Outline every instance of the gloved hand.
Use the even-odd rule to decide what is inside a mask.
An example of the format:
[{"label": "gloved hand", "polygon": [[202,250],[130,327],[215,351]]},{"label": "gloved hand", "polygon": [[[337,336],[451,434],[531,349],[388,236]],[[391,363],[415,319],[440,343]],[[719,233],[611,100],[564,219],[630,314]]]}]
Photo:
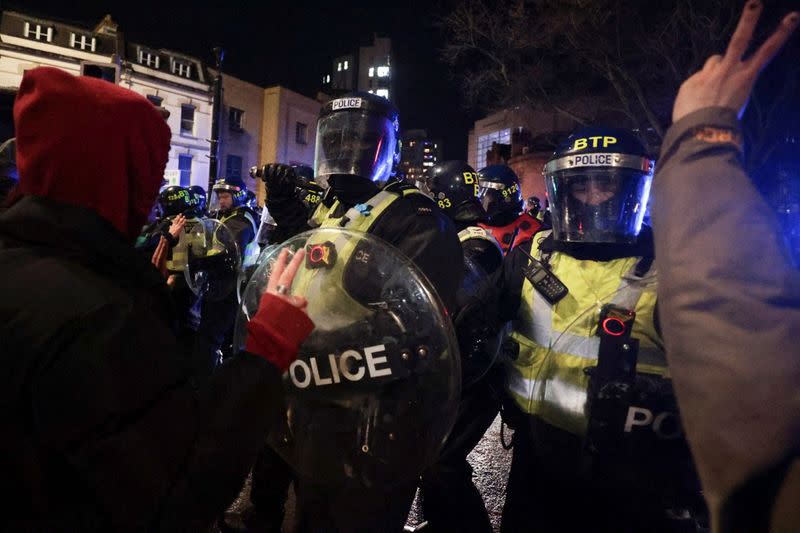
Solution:
[{"label": "gloved hand", "polygon": [[298,184],[298,178],[293,167],[285,164],[274,163],[272,164],[267,164],[260,168],[254,166],[251,170],[251,176],[261,178],[266,185],[268,192],[268,198],[272,200],[287,198],[293,195]]}]

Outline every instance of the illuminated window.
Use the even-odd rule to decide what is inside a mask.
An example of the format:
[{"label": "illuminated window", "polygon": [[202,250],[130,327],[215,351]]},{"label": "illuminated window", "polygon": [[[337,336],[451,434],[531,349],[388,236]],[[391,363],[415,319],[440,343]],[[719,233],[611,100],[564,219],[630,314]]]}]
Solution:
[{"label": "illuminated window", "polygon": [[377,69],[377,76],[380,77],[388,77],[390,73],[390,68],[387,66],[379,66]]},{"label": "illuminated window", "polygon": [[88,39],[86,35],[79,35],[75,33],[70,33],[70,46],[77,49],[84,50],[88,50],[94,52],[96,48],[96,39],[93,37],[88,37]]},{"label": "illuminated window", "polygon": [[191,180],[192,156],[188,154],[179,154],[179,161],[180,183],[181,186],[191,186]]},{"label": "illuminated window", "polygon": [[486,154],[491,148],[493,143],[506,144],[510,144],[511,140],[511,129],[505,129],[480,136],[478,139],[477,154],[477,168],[482,168],[486,166]]},{"label": "illuminated window", "polygon": [[368,71],[368,77],[372,78],[373,77],[374,77],[375,70],[374,67],[370,67]]},{"label": "illuminated window", "polygon": [[159,68],[160,62],[160,58],[158,54],[152,51],[140,48],[138,52],[138,62],[143,65],[157,69]]},{"label": "illuminated window", "polygon": [[172,73],[182,77],[191,78],[191,65],[187,62],[172,60]]},{"label": "illuminated window", "polygon": [[337,66],[337,71],[340,72],[342,71],[342,64],[340,61]]},{"label": "illuminated window", "polygon": [[348,67],[349,65],[347,60],[345,60],[343,64],[343,68],[344,70],[348,70]]},{"label": "illuminated window", "polygon": [[327,83],[330,83],[331,82],[331,78],[330,75],[327,75]]},{"label": "illuminated window", "polygon": [[24,29],[23,33],[24,37],[40,41],[52,42],[53,32],[53,27],[46,27],[40,24],[32,24],[28,22],[24,22]]},{"label": "illuminated window", "polygon": [[376,94],[379,96],[389,99],[389,93],[388,89],[377,89],[375,93]]},{"label": "illuminated window", "polygon": [[181,134],[188,135],[194,135],[194,125],[195,107],[191,105],[185,104],[181,106]]}]

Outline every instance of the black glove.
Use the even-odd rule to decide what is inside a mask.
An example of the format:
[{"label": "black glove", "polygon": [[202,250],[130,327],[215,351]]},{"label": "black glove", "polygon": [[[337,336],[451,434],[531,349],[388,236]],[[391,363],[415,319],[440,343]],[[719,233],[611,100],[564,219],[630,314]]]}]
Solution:
[{"label": "black glove", "polygon": [[268,199],[273,200],[284,199],[293,195],[298,182],[297,176],[293,167],[289,165],[275,163],[273,164],[267,164],[260,168],[254,167],[251,171],[251,176],[261,178],[264,182],[268,190]]}]

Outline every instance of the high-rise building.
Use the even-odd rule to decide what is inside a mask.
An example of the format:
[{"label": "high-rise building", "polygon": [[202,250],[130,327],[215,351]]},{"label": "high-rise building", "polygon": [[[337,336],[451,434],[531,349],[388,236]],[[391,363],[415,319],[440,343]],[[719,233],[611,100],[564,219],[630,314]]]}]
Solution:
[{"label": "high-rise building", "polygon": [[373,45],[360,47],[357,53],[337,57],[332,61],[331,72],[322,75],[322,89],[324,93],[333,97],[355,90],[376,94],[391,100],[393,93],[392,51],[391,39],[374,36]]},{"label": "high-rise building", "polygon": [[408,130],[403,137],[403,141],[401,153],[400,170],[405,176],[407,180],[412,182],[422,178],[427,169],[433,166],[441,160],[442,146],[441,141],[430,139],[425,130]]}]

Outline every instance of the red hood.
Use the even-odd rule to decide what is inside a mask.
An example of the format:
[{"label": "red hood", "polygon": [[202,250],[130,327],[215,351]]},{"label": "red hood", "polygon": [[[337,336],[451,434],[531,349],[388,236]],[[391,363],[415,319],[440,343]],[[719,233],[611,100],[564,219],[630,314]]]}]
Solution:
[{"label": "red hood", "polygon": [[19,193],[44,197],[63,203],[89,208],[111,223],[130,240],[138,234],[155,200],[162,179],[170,145],[170,129],[151,103],[132,91],[95,78],[75,76],[55,68],[42,67],[25,72],[14,104],[19,180]]}]

